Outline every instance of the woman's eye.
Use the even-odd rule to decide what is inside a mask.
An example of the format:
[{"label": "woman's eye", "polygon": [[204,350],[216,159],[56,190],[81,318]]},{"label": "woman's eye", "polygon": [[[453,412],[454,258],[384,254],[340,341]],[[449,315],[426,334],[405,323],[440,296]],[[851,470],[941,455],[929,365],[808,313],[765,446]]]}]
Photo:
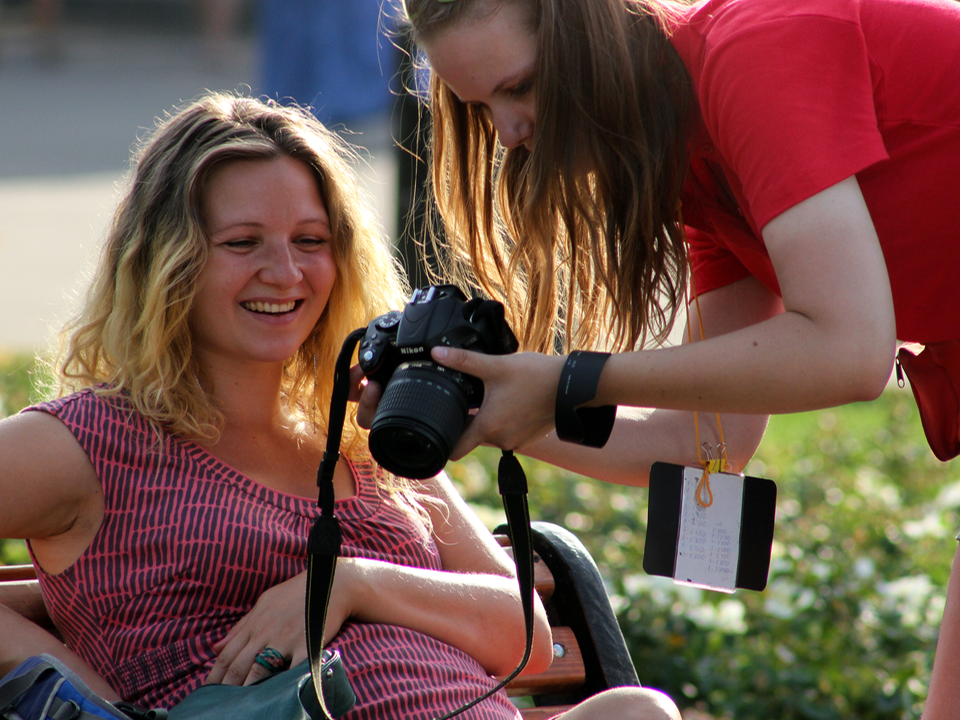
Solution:
[{"label": "woman's eye", "polygon": [[245,249],[254,246],[254,240],[247,238],[240,238],[226,241],[222,244],[228,247],[238,249]]},{"label": "woman's eye", "polygon": [[316,236],[307,236],[296,239],[296,241],[299,245],[310,248],[322,246],[329,242],[328,238]]},{"label": "woman's eye", "polygon": [[522,81],[517,85],[511,88],[509,92],[512,97],[522,97],[529,93],[533,86],[532,79],[527,79]]}]

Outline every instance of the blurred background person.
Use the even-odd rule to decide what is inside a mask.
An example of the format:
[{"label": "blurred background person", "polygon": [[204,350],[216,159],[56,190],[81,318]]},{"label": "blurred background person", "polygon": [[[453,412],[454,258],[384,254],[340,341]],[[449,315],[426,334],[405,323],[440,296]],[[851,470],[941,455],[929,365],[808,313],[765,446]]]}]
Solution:
[{"label": "blurred background person", "polygon": [[314,108],[317,117],[333,129],[361,130],[377,120],[386,123],[393,104],[390,82],[397,69],[397,52],[388,36],[387,15],[381,16],[381,0],[259,0],[257,24],[261,55],[261,73],[259,91],[281,101],[291,99]]}]

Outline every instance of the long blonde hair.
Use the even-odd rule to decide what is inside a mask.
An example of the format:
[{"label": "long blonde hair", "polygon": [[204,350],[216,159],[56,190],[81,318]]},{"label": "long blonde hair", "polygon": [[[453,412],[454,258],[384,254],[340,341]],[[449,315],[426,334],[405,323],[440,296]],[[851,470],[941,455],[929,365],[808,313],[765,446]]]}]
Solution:
[{"label": "long blonde hair", "polygon": [[[185,438],[216,440],[223,419],[197,381],[188,319],[207,254],[207,240],[202,228],[201,203],[210,173],[222,162],[239,159],[270,159],[288,155],[306,164],[314,173],[330,219],[337,276],[328,304],[309,337],[285,366],[281,389],[292,411],[326,432],[335,360],[347,335],[379,314],[402,306],[407,290],[390,249],[356,180],[351,149],[305,110],[234,94],[212,93],[184,106],[159,124],[135,157],[128,188],[117,210],[84,308],[62,331],[56,367],[61,395],[92,385],[102,395],[123,394],[140,414],[157,426]],[[343,445],[355,456],[364,455],[359,430],[352,416]]]},{"label": "long blonde hair", "polygon": [[432,79],[430,99],[433,123],[431,184],[443,226],[436,251],[453,282],[476,285],[507,304],[509,319],[525,348],[547,351],[560,347],[630,348],[665,339],[675,320],[686,281],[685,247],[676,221],[677,207],[688,164],[688,142],[696,112],[690,79],[668,39],[669,30],[680,17],[677,5],[657,0],[487,0],[403,0],[405,14],[416,39],[422,40],[455,24],[483,17],[508,2],[521,6],[537,44],[536,120],[533,151],[500,147],[493,124],[479,108],[463,104],[435,75]]}]

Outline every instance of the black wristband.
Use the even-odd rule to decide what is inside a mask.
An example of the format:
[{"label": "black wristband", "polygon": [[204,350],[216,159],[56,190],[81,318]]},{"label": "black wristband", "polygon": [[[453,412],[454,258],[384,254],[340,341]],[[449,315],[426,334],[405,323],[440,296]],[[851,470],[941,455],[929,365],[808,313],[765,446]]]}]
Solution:
[{"label": "black wristband", "polygon": [[555,424],[558,437],[564,441],[598,448],[603,446],[609,438],[616,416],[616,405],[609,405],[576,409],[578,405],[588,402],[596,396],[600,375],[610,353],[575,351],[570,353],[563,367],[558,385],[555,412]]}]

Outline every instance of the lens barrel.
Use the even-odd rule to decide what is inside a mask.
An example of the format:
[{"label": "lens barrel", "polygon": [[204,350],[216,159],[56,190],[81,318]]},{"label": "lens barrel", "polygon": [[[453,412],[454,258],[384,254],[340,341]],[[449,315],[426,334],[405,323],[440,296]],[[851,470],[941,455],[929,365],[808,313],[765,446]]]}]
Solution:
[{"label": "lens barrel", "polygon": [[415,479],[424,479],[434,476],[442,470],[462,432],[469,408],[466,380],[462,374],[429,361],[415,361],[400,365],[386,385],[372,424],[369,437],[369,447],[374,458],[380,465],[397,475]]}]

